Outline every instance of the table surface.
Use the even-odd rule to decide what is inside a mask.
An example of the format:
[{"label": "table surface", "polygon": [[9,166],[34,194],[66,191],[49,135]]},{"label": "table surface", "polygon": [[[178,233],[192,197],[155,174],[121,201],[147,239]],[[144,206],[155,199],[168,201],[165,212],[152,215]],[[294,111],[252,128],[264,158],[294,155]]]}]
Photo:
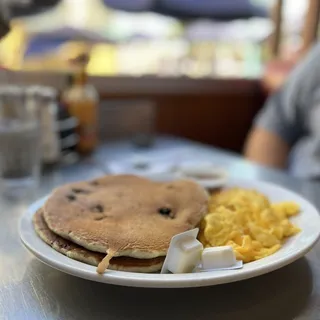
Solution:
[{"label": "table surface", "polygon": [[51,268],[34,258],[21,244],[18,233],[18,220],[32,201],[48,193],[53,187],[66,182],[85,179],[98,176],[108,171],[108,163],[113,160],[122,159],[134,154],[162,154],[170,155],[178,147],[189,150],[191,155],[214,161],[227,167],[232,176],[266,180],[279,184],[303,195],[320,208],[320,185],[313,182],[299,181],[283,173],[253,165],[230,153],[185,140],[165,137],[159,137],[151,150],[137,150],[128,142],[109,143],[100,148],[93,156],[75,165],[61,168],[43,176],[40,190],[35,194],[31,194],[18,201],[2,200],[0,204],[1,213],[0,238],[0,319],[78,319],[140,319],[278,319],[320,319],[320,243],[305,257],[279,270],[256,278],[229,284],[209,287],[186,289],[150,289],[121,287],[92,282],[71,276]]}]

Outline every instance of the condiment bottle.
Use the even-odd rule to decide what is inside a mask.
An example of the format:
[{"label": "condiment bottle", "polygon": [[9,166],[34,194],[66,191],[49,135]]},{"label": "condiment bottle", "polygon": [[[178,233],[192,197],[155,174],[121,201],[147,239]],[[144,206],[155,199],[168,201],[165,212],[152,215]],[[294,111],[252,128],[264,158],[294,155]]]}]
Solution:
[{"label": "condiment bottle", "polygon": [[77,147],[78,152],[82,154],[87,154],[92,152],[96,147],[98,143],[97,128],[97,112],[99,100],[97,91],[94,87],[88,83],[88,77],[83,67],[74,76],[72,85],[65,90],[62,95],[62,101],[67,107],[70,114],[78,120],[77,132],[79,136],[79,141]]}]

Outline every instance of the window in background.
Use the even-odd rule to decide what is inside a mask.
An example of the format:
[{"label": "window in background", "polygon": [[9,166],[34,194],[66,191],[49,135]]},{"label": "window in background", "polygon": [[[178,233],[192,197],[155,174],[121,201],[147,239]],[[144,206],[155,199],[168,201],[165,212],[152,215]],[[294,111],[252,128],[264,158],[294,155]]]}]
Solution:
[{"label": "window in background", "polygon": [[284,59],[289,58],[296,51],[297,51],[302,44],[302,31],[304,26],[305,20],[305,16],[308,8],[309,0],[295,0],[293,5],[293,0],[284,0],[283,17],[283,30],[282,37],[283,37],[281,49],[282,55]]},{"label": "window in background", "polygon": [[[195,78],[230,77],[260,77],[262,64],[262,45],[272,30],[271,20],[264,16],[268,10],[267,1],[229,0],[223,3],[217,0],[209,2],[203,0],[196,2],[177,0],[154,1],[140,0],[134,4],[125,0],[110,1],[112,7],[105,5],[108,1],[96,0],[61,0],[59,4],[44,12],[17,18],[23,27],[26,34],[24,57],[22,65],[11,61],[10,67],[35,70],[65,71],[68,67],[68,57],[82,50],[83,45],[89,41],[91,57],[88,67],[89,74],[111,76],[115,75],[138,76],[146,75],[178,77],[185,76]],[[200,16],[208,4],[212,13],[212,18]],[[215,18],[214,11],[221,17],[235,17],[234,19],[221,21]],[[255,14],[259,17],[243,18],[236,18]],[[151,9],[155,12],[139,12]],[[185,15],[193,18],[183,19]],[[45,31],[46,35],[38,36]],[[229,7],[230,12],[224,10]],[[169,14],[167,16],[158,12]]]}]

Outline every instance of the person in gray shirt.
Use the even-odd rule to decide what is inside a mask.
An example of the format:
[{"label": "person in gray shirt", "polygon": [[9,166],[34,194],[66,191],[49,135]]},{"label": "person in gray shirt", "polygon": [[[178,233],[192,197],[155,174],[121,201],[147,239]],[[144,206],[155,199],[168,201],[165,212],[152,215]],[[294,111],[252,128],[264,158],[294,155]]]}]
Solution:
[{"label": "person in gray shirt", "polygon": [[275,168],[286,169],[295,176],[307,179],[316,179],[320,178],[320,44],[317,44],[303,59],[293,71],[281,89],[271,96],[255,118],[253,125],[246,142],[244,151],[246,158],[260,164]]}]

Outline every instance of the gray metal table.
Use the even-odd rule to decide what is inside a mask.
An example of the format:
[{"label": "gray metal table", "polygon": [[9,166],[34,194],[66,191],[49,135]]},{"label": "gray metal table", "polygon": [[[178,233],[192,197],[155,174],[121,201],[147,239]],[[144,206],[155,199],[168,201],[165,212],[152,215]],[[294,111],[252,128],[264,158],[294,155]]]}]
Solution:
[{"label": "gray metal table", "polygon": [[[55,186],[68,181],[85,179],[105,173],[104,162],[129,156],[134,150],[128,142],[105,145],[92,158],[74,166],[61,169],[44,177],[41,188],[38,193],[18,202],[2,201],[0,205],[0,319],[120,319],[256,319],[320,319],[320,243],[305,257],[290,265],[272,273],[245,281],[211,287],[188,289],[143,289],[120,287],[91,282],[74,277],[53,269],[40,262],[25,250],[20,242],[17,229],[19,218],[34,197],[39,197],[47,193]],[[176,146],[186,147],[199,156],[224,164],[235,177],[258,178],[274,182],[300,193],[320,207],[320,186],[314,183],[298,181],[282,173],[252,165],[234,155],[183,140],[176,139],[159,138],[151,152],[163,152],[169,155]]]}]

